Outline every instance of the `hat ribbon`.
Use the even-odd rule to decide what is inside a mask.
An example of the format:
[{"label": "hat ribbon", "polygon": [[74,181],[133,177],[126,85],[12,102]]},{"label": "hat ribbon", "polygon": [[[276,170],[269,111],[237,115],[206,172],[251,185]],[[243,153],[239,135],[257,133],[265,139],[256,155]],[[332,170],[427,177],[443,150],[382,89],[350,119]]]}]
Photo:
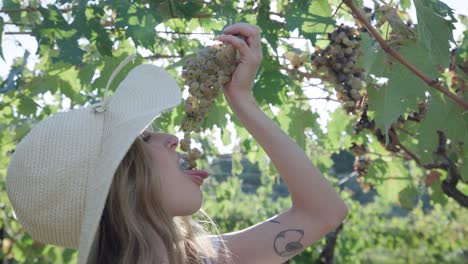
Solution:
[{"label": "hat ribbon", "polygon": [[106,111],[109,103],[110,103],[110,98],[107,93],[108,93],[108,89],[114,78],[125,65],[131,61],[133,61],[136,56],[136,51],[135,51],[131,54],[119,64],[119,65],[113,72],[107,83],[102,102],[98,102],[98,103],[92,105],[92,107],[95,113],[99,112],[100,113]]}]

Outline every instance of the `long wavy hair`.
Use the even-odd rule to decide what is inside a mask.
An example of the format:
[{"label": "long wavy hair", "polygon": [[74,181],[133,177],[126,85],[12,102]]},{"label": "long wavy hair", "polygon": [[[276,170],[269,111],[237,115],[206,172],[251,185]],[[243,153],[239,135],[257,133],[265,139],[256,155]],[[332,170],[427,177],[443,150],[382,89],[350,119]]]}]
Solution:
[{"label": "long wavy hair", "polygon": [[[205,259],[209,259],[214,263],[218,263],[217,256],[221,255],[231,263],[232,259],[224,242],[220,238],[219,230],[214,222],[203,210],[198,210],[201,215],[197,221],[191,216],[171,217],[163,209],[160,194],[161,185],[152,161],[150,152],[144,141],[139,136],[132,145],[116,171],[106,202],[100,222],[99,230],[94,241],[89,263],[138,264],[161,263],[180,264],[200,264],[205,263]],[[216,232],[219,246],[215,249],[204,224],[209,224]],[[167,252],[159,252],[163,248]]]}]

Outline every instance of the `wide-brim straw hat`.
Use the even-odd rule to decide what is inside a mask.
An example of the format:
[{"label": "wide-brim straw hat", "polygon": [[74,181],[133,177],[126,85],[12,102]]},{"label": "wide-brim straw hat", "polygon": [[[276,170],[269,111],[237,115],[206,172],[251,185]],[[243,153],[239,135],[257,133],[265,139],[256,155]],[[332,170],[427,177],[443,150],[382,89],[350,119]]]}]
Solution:
[{"label": "wide-brim straw hat", "polygon": [[112,96],[107,96],[107,90],[114,77],[125,64],[133,58],[135,54],[131,54],[114,72],[110,79],[102,102],[88,107],[55,114],[38,123],[17,146],[11,159],[6,178],[7,192],[18,220],[34,240],[79,250],[78,264],[87,263],[113,177],[119,164],[136,138],[162,113],[171,109],[182,102],[181,90],[172,76],[161,68],[148,64],[140,65],[132,69],[118,87]]}]

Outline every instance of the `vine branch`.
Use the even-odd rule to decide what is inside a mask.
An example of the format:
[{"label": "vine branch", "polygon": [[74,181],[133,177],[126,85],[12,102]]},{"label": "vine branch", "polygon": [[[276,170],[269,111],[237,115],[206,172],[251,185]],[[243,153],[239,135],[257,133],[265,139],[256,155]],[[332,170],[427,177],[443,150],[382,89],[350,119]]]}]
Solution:
[{"label": "vine branch", "polygon": [[342,229],[343,228],[343,224],[344,223],[340,224],[336,230],[330,233],[326,236],[326,243],[319,257],[315,263],[318,264],[332,264],[334,263],[333,258],[334,260],[334,250],[336,245],[337,239],[339,233]]},{"label": "vine branch", "polygon": [[388,132],[393,142],[398,146],[410,157],[420,166],[422,166],[420,159],[413,153],[401,143],[396,133],[391,129]]},{"label": "vine branch", "polygon": [[444,88],[439,80],[431,78],[422,72],[408,61],[395,50],[389,46],[376,30],[369,22],[362,13],[355,5],[352,0],[342,0],[352,11],[356,17],[359,22],[364,25],[374,39],[379,43],[383,50],[394,58],[406,67],[425,82],[428,85],[441,92],[445,95],[453,100],[460,105],[466,110],[468,110],[468,103],[463,100],[452,93],[447,89]]},{"label": "vine branch", "polygon": [[442,160],[442,165],[447,172],[447,177],[442,182],[441,187],[444,193],[453,199],[466,208],[468,208],[468,196],[466,195],[458,189],[456,187],[461,178],[461,176],[458,171],[456,166],[453,161],[448,158],[446,151],[446,143],[447,139],[442,131],[437,131],[439,139],[439,145],[437,149],[436,153]]}]

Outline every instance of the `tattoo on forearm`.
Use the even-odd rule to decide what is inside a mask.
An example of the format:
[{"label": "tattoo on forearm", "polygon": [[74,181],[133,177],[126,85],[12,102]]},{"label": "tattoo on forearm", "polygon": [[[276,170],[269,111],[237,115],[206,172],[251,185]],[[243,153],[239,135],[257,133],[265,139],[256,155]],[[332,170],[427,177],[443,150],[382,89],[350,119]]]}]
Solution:
[{"label": "tattoo on forearm", "polygon": [[280,222],[275,220],[271,220],[268,222],[271,222],[280,224]]},{"label": "tattoo on forearm", "polygon": [[288,257],[294,255],[299,252],[304,248],[301,241],[304,236],[304,231],[300,229],[290,229],[279,232],[274,241],[274,249],[277,254],[282,257]]}]

